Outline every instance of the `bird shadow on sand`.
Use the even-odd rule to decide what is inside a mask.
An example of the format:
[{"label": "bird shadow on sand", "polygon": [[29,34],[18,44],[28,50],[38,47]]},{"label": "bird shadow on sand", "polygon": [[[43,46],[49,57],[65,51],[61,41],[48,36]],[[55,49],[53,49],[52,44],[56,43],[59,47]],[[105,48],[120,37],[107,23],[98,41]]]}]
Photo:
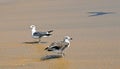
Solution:
[{"label": "bird shadow on sand", "polygon": [[41,57],[42,62],[43,61],[53,59],[62,58],[64,56],[60,55],[48,55]]},{"label": "bird shadow on sand", "polygon": [[114,14],[116,12],[103,12],[99,11],[97,12],[87,12],[89,13],[89,17],[98,16],[109,14]]},{"label": "bird shadow on sand", "polygon": [[38,44],[43,43],[41,44],[46,44],[48,42],[42,42],[34,41],[32,42],[22,42],[25,44]]}]

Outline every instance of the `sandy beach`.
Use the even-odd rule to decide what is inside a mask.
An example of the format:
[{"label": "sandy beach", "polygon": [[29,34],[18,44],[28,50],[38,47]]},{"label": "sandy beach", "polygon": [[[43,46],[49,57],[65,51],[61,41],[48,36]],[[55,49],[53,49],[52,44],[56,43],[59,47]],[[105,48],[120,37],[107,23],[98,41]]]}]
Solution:
[{"label": "sandy beach", "polygon": [[[0,69],[120,69],[120,16],[120,10],[119,5],[120,7],[120,1],[118,0],[86,0],[0,0]],[[54,41],[61,40],[67,35],[73,38],[71,42],[71,46],[65,50],[65,57],[52,59],[43,61],[41,58],[51,53],[43,50],[53,42]],[[42,38],[43,43],[38,44],[36,43],[31,43],[29,42],[34,42],[36,39],[31,38],[31,29],[28,27],[33,24],[36,25],[38,31],[43,31],[54,30],[53,35],[50,37],[46,38]]]}]

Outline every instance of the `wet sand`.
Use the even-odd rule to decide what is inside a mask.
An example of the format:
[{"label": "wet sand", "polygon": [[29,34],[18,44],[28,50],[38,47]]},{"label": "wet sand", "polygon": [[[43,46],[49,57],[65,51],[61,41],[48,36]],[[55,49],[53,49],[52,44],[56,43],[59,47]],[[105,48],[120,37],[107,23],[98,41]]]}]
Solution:
[{"label": "wet sand", "polygon": [[[120,12],[119,14],[120,8],[119,9],[120,3],[120,1],[116,0],[113,1],[105,0],[96,1],[92,0],[69,0],[71,1],[65,0],[60,0],[62,1],[56,0],[0,0],[0,53],[0,69],[41,69],[39,68],[46,69],[119,69],[120,67],[120,35],[120,23],[119,17],[120,19]],[[48,46],[52,42],[58,40],[62,40],[65,35],[70,35],[73,39],[71,42],[71,46],[67,49],[65,51],[65,57],[61,58],[56,58],[48,60],[43,61],[41,58],[49,54],[54,54],[44,51],[44,48]],[[44,38],[42,38],[42,42],[44,42],[40,44],[34,43],[35,39],[31,38],[31,31],[28,27],[32,24],[38,25],[37,26],[37,30],[47,31],[48,30],[53,29],[54,31],[52,37]],[[87,12],[114,12],[111,14],[107,14],[96,16],[89,16],[92,14]]]}]

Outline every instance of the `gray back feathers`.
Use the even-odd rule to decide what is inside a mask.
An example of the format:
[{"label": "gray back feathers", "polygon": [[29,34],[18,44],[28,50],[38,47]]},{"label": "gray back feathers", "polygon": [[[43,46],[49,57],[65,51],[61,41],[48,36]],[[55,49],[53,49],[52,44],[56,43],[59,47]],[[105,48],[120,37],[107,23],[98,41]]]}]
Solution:
[{"label": "gray back feathers", "polygon": [[45,49],[45,50],[52,51],[56,50],[60,50],[63,51],[67,46],[68,48],[69,43],[62,41],[57,41],[52,43],[50,43],[52,44]]}]

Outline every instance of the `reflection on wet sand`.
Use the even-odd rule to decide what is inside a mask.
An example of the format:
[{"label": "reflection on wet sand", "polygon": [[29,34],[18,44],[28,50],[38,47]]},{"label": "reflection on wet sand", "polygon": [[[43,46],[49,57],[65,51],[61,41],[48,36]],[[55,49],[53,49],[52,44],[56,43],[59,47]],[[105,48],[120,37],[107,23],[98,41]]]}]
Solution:
[{"label": "reflection on wet sand", "polygon": [[29,44],[38,44],[40,42],[36,41],[33,41],[35,42],[24,42],[22,43]]},{"label": "reflection on wet sand", "polygon": [[70,68],[70,64],[69,61],[63,58],[60,58],[58,59],[46,61],[42,61],[41,63],[46,65],[46,68],[50,69],[70,69],[69,66]]},{"label": "reflection on wet sand", "polygon": [[[48,52],[45,52],[44,50],[45,46],[42,45],[44,44],[20,44],[8,43],[6,44],[2,44],[5,46],[0,46],[0,55],[1,53],[0,57],[1,55],[0,60],[0,68],[5,69],[3,68],[7,69],[11,68],[13,69],[20,68],[24,69],[29,68],[29,69],[38,68],[36,67],[40,68],[43,67],[41,68],[50,69],[59,69],[60,66],[63,69],[67,69],[68,66],[69,68],[68,62],[69,61],[67,61],[59,55],[54,55],[42,56]],[[55,59],[53,60],[48,60],[50,59]],[[49,61],[44,61],[47,60]]]},{"label": "reflection on wet sand", "polygon": [[[36,67],[40,68],[41,67],[47,69],[69,69],[69,61],[63,58],[60,57],[62,56],[57,56],[57,54],[55,58],[55,56],[54,54],[54,58],[52,58],[48,57],[50,58],[46,57],[48,58],[44,57],[44,59],[34,58],[19,58],[9,59],[5,60],[4,58],[3,62],[0,62],[1,63],[3,64],[0,64],[0,67],[3,68],[14,68],[12,69],[20,68],[24,68],[22,69],[27,68],[33,69],[31,68],[38,68]],[[48,60],[50,59],[55,59],[53,60]],[[52,54],[51,56],[53,56]],[[48,61],[45,61],[46,60]]]},{"label": "reflection on wet sand", "polygon": [[41,57],[41,59],[42,61],[52,59],[61,58],[63,56],[61,55],[46,55],[48,56]]},{"label": "reflection on wet sand", "polygon": [[48,42],[41,42],[35,41],[33,42],[22,42],[25,44],[36,44],[43,43],[44,44]]}]

